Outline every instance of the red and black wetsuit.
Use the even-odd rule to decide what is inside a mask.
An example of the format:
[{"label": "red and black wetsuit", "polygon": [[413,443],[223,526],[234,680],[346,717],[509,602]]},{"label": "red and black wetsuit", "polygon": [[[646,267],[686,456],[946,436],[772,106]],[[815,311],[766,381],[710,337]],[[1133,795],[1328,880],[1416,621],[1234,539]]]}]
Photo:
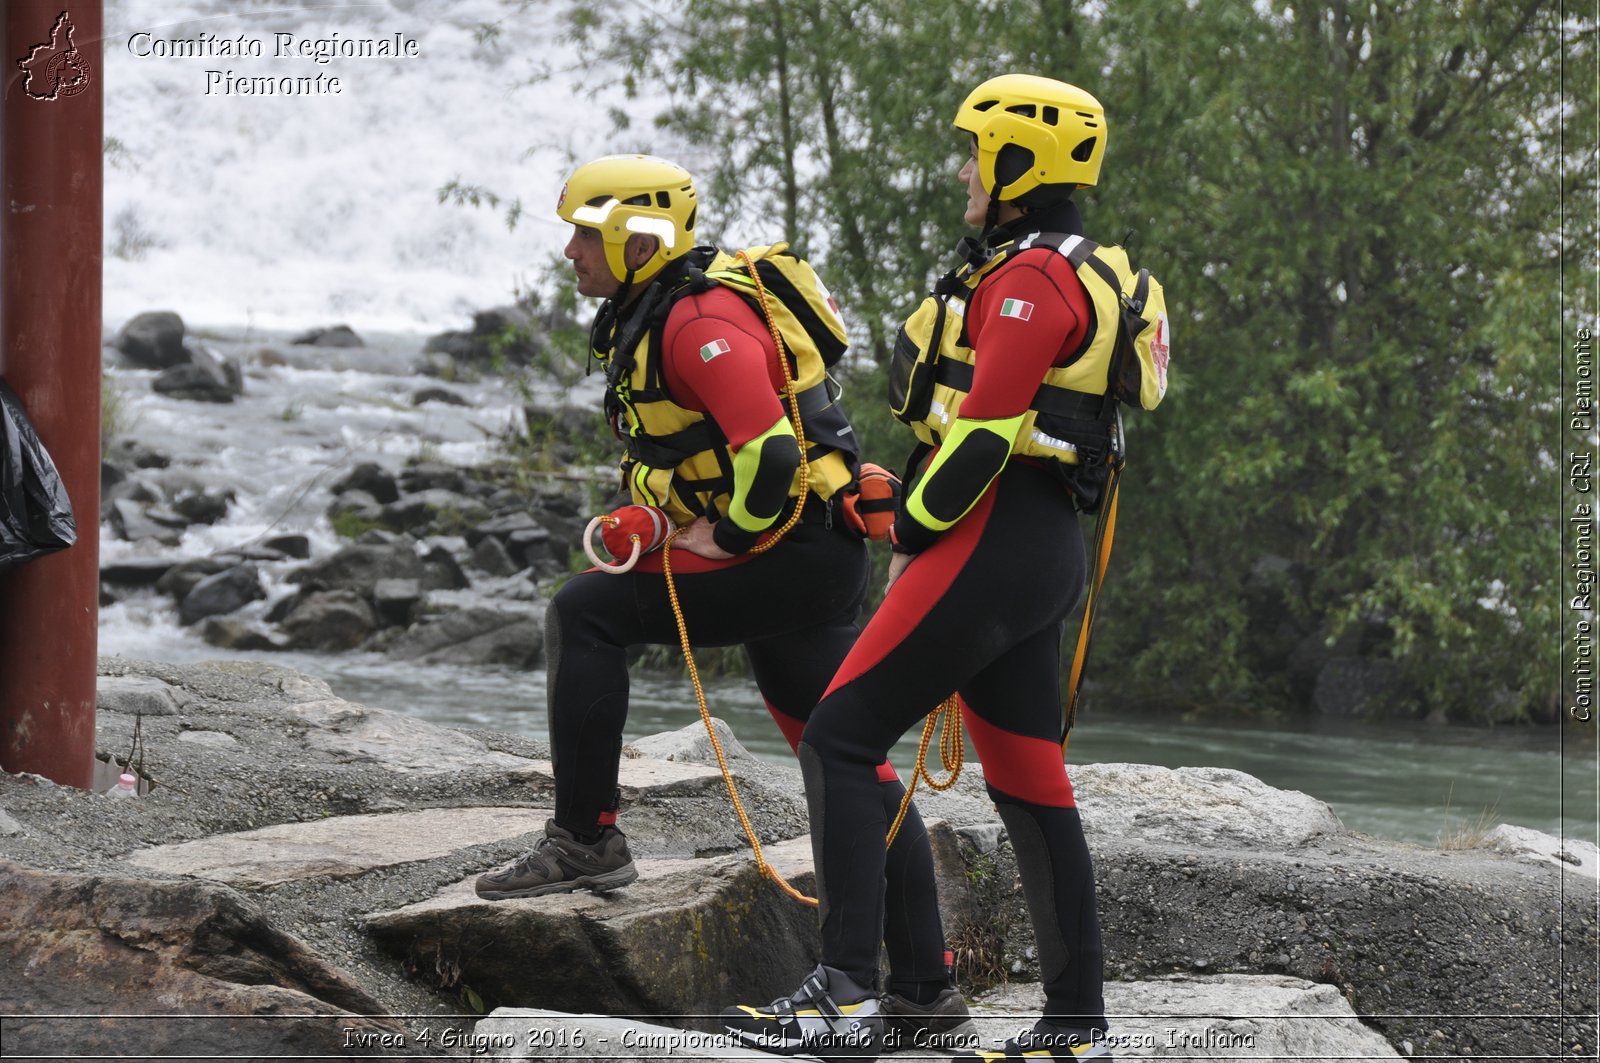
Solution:
[{"label": "red and black wetsuit", "polygon": [[[1093,310],[1086,292],[1065,257],[1046,247],[1019,252],[982,280],[970,299],[965,323],[975,355],[974,382],[944,447],[907,491],[895,524],[896,550],[915,555],[852,648],[806,728],[799,751],[810,803],[822,918],[823,962],[862,981],[876,965],[882,865],[877,861],[888,824],[874,793],[876,767],[894,742],[954,690],[964,701],[964,720],[1016,852],[1038,941],[1048,1021],[1076,1031],[1105,1030],[1101,944],[1091,863],[1059,743],[1061,715],[1059,656],[1064,623],[1084,585],[1085,559],[1077,512],[1063,480],[1047,461],[1011,457],[1005,427],[1025,413],[1049,366],[1064,364],[1079,345]],[[1011,232],[1058,231],[1063,220],[1031,215],[1007,227]]]},{"label": "red and black wetsuit", "polygon": [[[688,631],[697,646],[742,645],[769,711],[793,748],[824,687],[858,635],[857,619],[871,573],[864,545],[813,495],[798,522],[776,547],[756,555],[748,551],[757,542],[726,517],[716,522],[715,539],[734,558],[712,561],[679,548],[672,551],[673,575]],[[616,819],[618,762],[628,707],[627,650],[640,644],[678,645],[679,637],[658,552],[647,554],[625,575],[587,571],[570,579],[553,598],[546,616],[548,711],[556,787],[555,822],[583,838]],[[677,300],[662,327],[664,383],[675,405],[705,413],[721,430],[735,453],[785,417],[777,395],[784,385],[773,342],[764,321],[735,293],[718,287]],[[888,873],[897,895],[888,926],[877,938],[886,942],[896,991],[914,994],[922,983],[945,985],[944,947],[928,840],[921,819],[909,820],[888,856]],[[777,496],[749,503],[755,512],[781,511],[799,460],[798,447],[765,446],[748,494]],[[880,755],[871,788],[882,809],[895,810],[905,790]],[[657,283],[672,283],[670,271]]]}]

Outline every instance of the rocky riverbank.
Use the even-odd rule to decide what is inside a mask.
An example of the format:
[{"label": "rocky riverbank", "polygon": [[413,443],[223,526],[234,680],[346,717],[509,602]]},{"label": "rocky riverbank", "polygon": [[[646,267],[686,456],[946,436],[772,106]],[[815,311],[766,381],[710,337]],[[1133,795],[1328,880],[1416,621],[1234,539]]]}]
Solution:
[{"label": "rocky riverbank", "polygon": [[[173,665],[102,659],[97,744],[104,760],[131,761],[146,793],[124,801],[13,775],[0,784],[0,1054],[71,1058],[445,1056],[488,1058],[765,1058],[719,1047],[700,1018],[732,999],[777,996],[815,961],[813,914],[758,877],[703,735],[692,730],[640,741],[625,751],[623,823],[641,867],[641,881],[621,893],[488,903],[471,894],[473,876],[525,849],[551,808],[551,775],[545,743],[524,736],[449,729],[337,699],[321,681],[265,664]],[[1355,1058],[1591,1055],[1595,1046],[1596,889],[1593,854],[1507,831],[1475,848],[1437,852],[1347,833],[1324,804],[1229,771],[1101,765],[1074,772],[1100,880],[1111,1006],[1122,1058]],[[920,801],[933,830],[946,923],[962,988],[979,1003],[985,1034],[999,1035],[1037,1005],[1031,938],[1008,843],[973,771],[952,790]],[[806,820],[797,771],[742,755],[732,742],[732,768],[769,861],[804,889],[810,884]]]}]

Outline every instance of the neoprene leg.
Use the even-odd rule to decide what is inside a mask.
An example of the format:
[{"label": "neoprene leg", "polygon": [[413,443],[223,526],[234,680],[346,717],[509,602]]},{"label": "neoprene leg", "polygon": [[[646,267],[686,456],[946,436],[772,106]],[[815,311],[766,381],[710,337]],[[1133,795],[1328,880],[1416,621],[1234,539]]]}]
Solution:
[{"label": "neoprene leg", "polygon": [[[946,985],[945,949],[932,856],[925,826],[914,804],[886,856],[884,946],[888,958],[890,988],[916,1000],[928,1000]],[[824,625],[795,635],[746,645],[753,672],[773,718],[794,749],[819,696],[858,634],[853,623]],[[887,822],[892,823],[906,789],[887,762],[877,769],[878,788]]]},{"label": "neoprene leg", "polygon": [[1018,861],[1025,899],[1035,934],[1045,995],[1045,1018],[1066,1027],[1105,1030],[1103,991],[1103,956],[1092,865],[1077,808],[1054,808],[1017,801],[990,786],[989,792],[995,800]]}]

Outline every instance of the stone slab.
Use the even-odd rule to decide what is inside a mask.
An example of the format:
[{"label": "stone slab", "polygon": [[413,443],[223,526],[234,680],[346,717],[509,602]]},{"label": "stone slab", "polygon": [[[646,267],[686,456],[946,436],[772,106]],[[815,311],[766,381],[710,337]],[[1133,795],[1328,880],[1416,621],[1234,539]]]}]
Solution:
[{"label": "stone slab", "polygon": [[[1382,1036],[1364,1026],[1335,988],[1288,977],[1229,975],[1108,984],[1104,993],[1113,1024],[1110,1040],[1116,1059],[1238,1059],[1261,1060],[1346,1059],[1377,1060],[1402,1058]],[[479,1022],[474,1032],[487,1058],[510,1063],[555,1059],[658,1060],[775,1060],[783,1057],[738,1046],[722,1036],[595,1014],[570,1014],[552,1010],[501,1008]],[[1038,1013],[1039,985],[1009,985],[971,1004],[983,1047],[997,1047],[1004,1037],[1031,1026]],[[885,1058],[891,1060],[945,1060],[953,1053],[914,1046]]]},{"label": "stone slab", "polygon": [[550,810],[521,807],[443,808],[384,814],[344,816],[310,822],[285,824],[136,851],[128,857],[129,862],[143,867],[225,883],[242,888],[262,888],[309,878],[350,878],[381,867],[431,860],[459,849],[541,830]]},{"label": "stone slab", "polygon": [[[1108,1041],[1116,1059],[1234,1059],[1267,1060],[1340,1059],[1378,1060],[1402,1058],[1384,1037],[1362,1023],[1335,987],[1286,976],[1221,975],[1107,983],[1104,993],[1110,1029]],[[971,1006],[984,1047],[994,1048],[1021,1029],[1031,1029],[1043,1000],[1038,984],[1013,984],[986,995]]]}]

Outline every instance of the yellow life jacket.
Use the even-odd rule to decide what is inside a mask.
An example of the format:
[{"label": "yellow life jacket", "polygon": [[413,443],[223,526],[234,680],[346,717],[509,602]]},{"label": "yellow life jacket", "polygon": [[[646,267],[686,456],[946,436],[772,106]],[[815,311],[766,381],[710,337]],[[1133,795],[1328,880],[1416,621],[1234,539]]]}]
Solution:
[{"label": "yellow life jacket", "polygon": [[[734,480],[731,448],[721,429],[703,413],[677,405],[665,391],[661,333],[676,301],[720,284],[740,294],[767,323],[748,271],[736,256],[704,247],[686,256],[688,266],[669,281],[654,284],[622,330],[611,343],[596,344],[596,353],[607,368],[606,408],[613,427],[627,448],[620,464],[621,481],[636,503],[662,507],[679,526],[703,515],[715,520],[727,513]],[[807,446],[810,492],[825,500],[854,480],[857,447],[851,426],[836,401],[839,390],[826,371],[845,351],[844,328],[829,295],[807,263],[787,253],[784,244],[749,249],[767,295],[766,304],[785,344]],[[800,472],[796,471],[789,497],[800,494]],[[786,413],[792,418],[788,397],[779,393]]]},{"label": "yellow life jacket", "polygon": [[[1047,459],[1067,466],[1121,464],[1123,443],[1118,400],[1153,408],[1165,392],[1168,336],[1162,287],[1145,271],[1133,271],[1123,248],[1100,245],[1078,236],[1037,232],[988,250],[974,241],[964,242],[968,260],[941,280],[899,331],[889,373],[890,408],[896,417],[911,426],[922,443],[937,446],[949,424],[957,418],[974,376],[974,351],[969,344],[964,317],[972,292],[1016,252],[1044,246],[1066,257],[1084,285],[1094,311],[1081,342],[1067,365],[1048,370],[1012,447],[1014,454]],[[1138,338],[1124,319],[1131,312],[1142,320]],[[1144,326],[1145,314],[1155,328]]]}]

